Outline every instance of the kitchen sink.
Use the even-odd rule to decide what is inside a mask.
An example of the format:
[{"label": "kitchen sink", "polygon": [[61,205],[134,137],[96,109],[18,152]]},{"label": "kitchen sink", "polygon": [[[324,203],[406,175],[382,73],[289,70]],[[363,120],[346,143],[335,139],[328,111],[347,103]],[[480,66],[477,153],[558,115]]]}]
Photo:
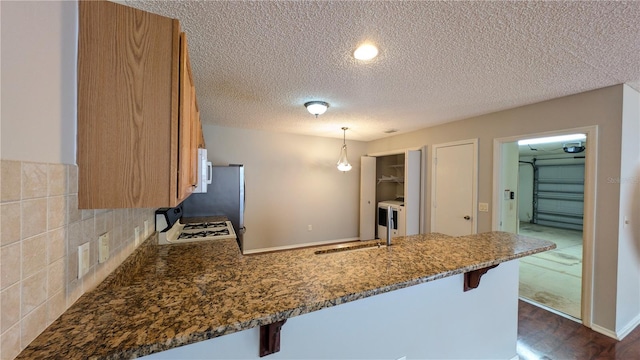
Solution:
[{"label": "kitchen sink", "polygon": [[332,248],[328,249],[320,250],[313,252],[317,255],[323,255],[343,252],[350,251],[357,251],[373,249],[379,249],[388,247],[385,243],[380,242],[373,243],[368,243],[348,246]]}]

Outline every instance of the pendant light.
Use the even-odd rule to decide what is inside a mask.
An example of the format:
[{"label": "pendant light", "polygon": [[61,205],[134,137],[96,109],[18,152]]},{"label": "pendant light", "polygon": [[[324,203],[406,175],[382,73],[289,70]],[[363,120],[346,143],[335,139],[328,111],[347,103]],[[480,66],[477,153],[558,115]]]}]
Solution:
[{"label": "pendant light", "polygon": [[350,171],[352,167],[349,163],[347,157],[346,135],[346,130],[349,128],[345,127],[342,127],[343,133],[343,143],[339,159],[337,163],[337,169],[344,172],[349,171]]}]

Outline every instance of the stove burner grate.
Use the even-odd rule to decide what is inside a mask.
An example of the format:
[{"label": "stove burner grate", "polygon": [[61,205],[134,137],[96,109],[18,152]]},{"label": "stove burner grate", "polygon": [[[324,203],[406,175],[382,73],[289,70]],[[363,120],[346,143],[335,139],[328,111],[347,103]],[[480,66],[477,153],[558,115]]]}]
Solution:
[{"label": "stove burner grate", "polygon": [[217,228],[221,227],[225,227],[227,226],[226,222],[222,221],[218,222],[211,222],[195,223],[191,223],[185,224],[183,230],[204,229]]},{"label": "stove burner grate", "polygon": [[188,233],[181,233],[178,237],[178,239],[194,239],[211,237],[222,236],[226,236],[230,234],[229,230],[226,228],[218,230],[210,230],[198,232]]}]

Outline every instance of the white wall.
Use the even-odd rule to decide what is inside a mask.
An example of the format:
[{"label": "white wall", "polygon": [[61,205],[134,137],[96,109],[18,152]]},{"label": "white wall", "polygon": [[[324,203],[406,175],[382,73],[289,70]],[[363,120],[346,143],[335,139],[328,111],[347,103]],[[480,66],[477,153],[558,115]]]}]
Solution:
[{"label": "white wall", "polygon": [[[618,250],[616,308],[616,333],[626,334],[640,323],[640,283],[638,275],[640,270],[640,208],[640,93],[625,84],[623,92],[623,101],[621,171],[619,177],[615,177],[609,180],[620,184],[620,212]],[[628,224],[624,223],[627,218]]]},{"label": "white wall", "polygon": [[19,1],[2,1],[1,41],[2,45],[1,118],[1,151],[3,159],[54,163],[75,164],[77,26],[76,1],[48,1],[36,2],[26,5]]},{"label": "white wall", "polygon": [[[479,138],[478,202],[491,203],[493,180],[493,139],[556,131],[574,128],[598,125],[599,144],[597,154],[598,158],[596,208],[597,209],[594,251],[594,277],[593,322],[602,328],[614,331],[616,324],[616,299],[611,294],[616,294],[618,253],[617,249],[620,185],[607,183],[607,178],[620,176],[620,157],[622,126],[622,85],[609,87],[458,121],[370,142],[366,150],[371,153],[389,151],[394,149],[437,144],[472,138]],[[491,231],[492,222],[491,211],[486,213],[481,212],[477,214],[479,232]],[[426,178],[428,189],[430,186],[430,173]],[[430,195],[427,190],[426,203],[430,204]],[[425,215],[427,219],[430,215],[428,207]]]},{"label": "white wall", "polygon": [[[245,164],[246,193],[245,225],[247,229],[244,240],[245,251],[290,247],[321,242],[358,239],[359,207],[360,157],[364,153],[365,143],[347,140],[348,158],[353,167],[350,172],[339,172],[336,167],[343,139],[316,137],[229,128],[204,124],[203,129],[209,159],[214,165]],[[307,230],[310,224],[313,231]]]},{"label": "white wall", "polygon": [[[533,215],[533,168],[530,164],[520,163],[518,175],[519,176],[518,187],[519,194],[518,195],[518,217],[520,221],[528,222],[532,219]],[[524,159],[520,159],[524,161],[529,161]]]},{"label": "white wall", "polygon": [[501,207],[501,229],[508,232],[517,233],[519,228],[518,217],[518,206],[519,192],[518,185],[519,151],[517,142],[507,143],[502,145],[502,190],[508,190],[514,193],[514,199],[505,199],[503,192]]},{"label": "white wall", "polygon": [[[280,352],[269,355],[267,359],[399,359],[405,356],[408,360],[423,359],[512,359],[516,357],[517,323],[518,259],[501,264],[484,275],[478,288],[467,292],[462,291],[463,275],[457,275],[336,306],[288,319],[282,328]],[[142,359],[258,359],[259,327],[239,332],[150,355]]]}]

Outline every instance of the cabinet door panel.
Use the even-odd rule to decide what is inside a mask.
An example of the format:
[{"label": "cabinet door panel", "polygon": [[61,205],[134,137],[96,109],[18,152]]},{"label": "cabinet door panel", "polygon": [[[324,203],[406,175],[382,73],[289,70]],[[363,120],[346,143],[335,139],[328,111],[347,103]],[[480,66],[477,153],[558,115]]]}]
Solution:
[{"label": "cabinet door panel", "polygon": [[163,206],[171,202],[171,156],[168,145],[171,141],[171,122],[174,102],[172,98],[173,74],[173,42],[177,21],[172,19],[106,1],[80,1],[79,6],[78,59],[78,115],[77,155],[79,184],[78,195],[79,207],[85,209]]},{"label": "cabinet door panel", "polygon": [[194,177],[192,173],[192,165],[194,161],[191,149],[192,129],[193,96],[192,89],[192,80],[188,54],[186,37],[183,32],[180,36],[180,44],[181,48],[180,55],[180,108],[178,141],[179,145],[178,178],[178,199],[181,201],[192,193],[194,182],[193,184]]},{"label": "cabinet door panel", "polygon": [[190,145],[191,161],[190,178],[191,184],[197,186],[198,174],[198,168],[197,164],[198,158],[198,121],[199,113],[197,105],[196,95],[195,90],[195,86],[192,85],[191,90],[191,128]]}]

